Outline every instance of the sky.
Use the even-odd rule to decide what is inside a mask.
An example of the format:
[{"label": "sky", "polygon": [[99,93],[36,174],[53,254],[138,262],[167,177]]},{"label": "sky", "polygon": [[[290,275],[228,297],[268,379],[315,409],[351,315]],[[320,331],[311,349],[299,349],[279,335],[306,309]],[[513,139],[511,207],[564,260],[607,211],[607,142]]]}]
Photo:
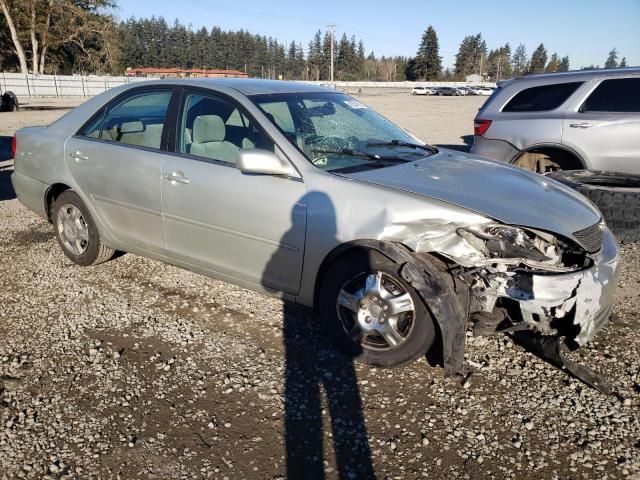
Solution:
[{"label": "sky", "polygon": [[640,66],[640,0],[516,0],[497,2],[470,0],[411,0],[391,2],[332,0],[313,1],[305,0],[244,0],[237,8],[233,2],[202,0],[119,0],[118,18],[163,16],[171,25],[176,18],[193,28],[219,26],[224,30],[242,29],[276,38],[281,42],[300,41],[306,49],[316,29],[326,30],[328,24],[334,23],[338,39],[343,32],[363,40],[368,54],[371,50],[377,55],[415,55],[423,33],[428,25],[433,25],[438,35],[444,67],[452,67],[458,47],[464,36],[481,32],[490,50],[509,41],[513,50],[520,42],[525,44],[529,56],[542,41],[550,55],[556,51],[560,56],[569,55],[572,69],[593,64],[603,66],[609,51],[616,46],[620,60],[624,55],[629,66]]}]

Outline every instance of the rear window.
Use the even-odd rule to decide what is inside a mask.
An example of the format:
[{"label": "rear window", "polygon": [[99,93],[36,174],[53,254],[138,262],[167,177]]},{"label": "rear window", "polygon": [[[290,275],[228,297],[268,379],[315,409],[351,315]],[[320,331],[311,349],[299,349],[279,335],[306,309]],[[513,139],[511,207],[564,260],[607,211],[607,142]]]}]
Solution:
[{"label": "rear window", "polygon": [[583,105],[581,109],[582,112],[640,112],[640,78],[625,78],[623,79],[615,79],[605,80],[596,88]]},{"label": "rear window", "polygon": [[504,112],[525,112],[546,111],[555,109],[565,102],[569,98],[583,82],[568,82],[534,87],[523,90],[514,96],[505,106],[502,110]]}]

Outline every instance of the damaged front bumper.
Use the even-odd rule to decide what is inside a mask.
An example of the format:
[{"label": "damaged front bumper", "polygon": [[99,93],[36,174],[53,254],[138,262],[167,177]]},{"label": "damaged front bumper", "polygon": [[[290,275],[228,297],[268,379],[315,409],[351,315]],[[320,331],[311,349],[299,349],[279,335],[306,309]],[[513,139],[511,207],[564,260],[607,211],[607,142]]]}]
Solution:
[{"label": "damaged front bumper", "polygon": [[533,330],[547,335],[559,332],[570,332],[571,339],[578,346],[582,346],[592,339],[607,321],[612,310],[615,290],[620,266],[619,252],[616,240],[608,228],[603,233],[602,249],[592,256],[594,264],[589,268],[575,272],[556,274],[547,274],[520,272],[496,289],[496,298],[507,298],[518,302],[523,322]]}]

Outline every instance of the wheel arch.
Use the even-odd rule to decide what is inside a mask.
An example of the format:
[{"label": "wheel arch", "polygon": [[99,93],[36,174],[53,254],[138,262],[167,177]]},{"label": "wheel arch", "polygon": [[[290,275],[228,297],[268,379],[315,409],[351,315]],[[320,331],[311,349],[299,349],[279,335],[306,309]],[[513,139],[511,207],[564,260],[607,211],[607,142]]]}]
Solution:
[{"label": "wheel arch", "polygon": [[572,148],[565,145],[551,142],[544,142],[530,145],[520,150],[510,159],[509,163],[512,164],[522,156],[527,153],[545,153],[554,151],[558,151],[565,155],[569,155],[574,161],[579,162],[575,165],[580,169],[588,169],[589,167],[588,163],[585,159],[584,156]]},{"label": "wheel arch", "polygon": [[67,190],[71,190],[70,186],[64,183],[59,182],[51,185],[49,187],[45,192],[44,199],[44,210],[46,214],[48,222],[52,222],[52,208],[56,198],[62,193]]},{"label": "wheel arch", "polygon": [[345,255],[359,249],[373,250],[403,266],[400,273],[405,280],[414,288],[425,304],[436,321],[442,344],[442,359],[446,377],[454,375],[462,368],[464,360],[466,323],[468,315],[468,296],[463,303],[459,295],[443,278],[443,274],[436,265],[426,259],[426,254],[417,254],[403,244],[399,243],[369,239],[362,239],[344,243],[336,247],[326,256],[318,270],[314,287],[314,311],[318,309],[318,298],[323,279],[329,267]]},{"label": "wheel arch", "polygon": [[347,255],[361,249],[370,249],[380,251],[380,245],[382,241],[370,239],[361,239],[359,240],[354,240],[340,244],[328,253],[320,264],[314,285],[313,296],[313,309],[316,313],[318,310],[319,292],[326,273],[329,268],[339,257]]}]

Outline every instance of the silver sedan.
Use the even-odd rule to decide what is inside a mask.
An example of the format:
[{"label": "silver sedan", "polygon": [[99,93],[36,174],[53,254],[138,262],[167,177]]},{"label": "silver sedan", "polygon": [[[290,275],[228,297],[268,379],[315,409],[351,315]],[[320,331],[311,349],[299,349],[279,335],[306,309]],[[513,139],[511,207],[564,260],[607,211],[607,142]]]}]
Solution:
[{"label": "silver sedan", "polygon": [[353,98],[329,89],[300,83],[258,80],[222,79],[143,82],[111,90],[90,100],[47,127],[27,127],[16,133],[14,187],[20,202],[52,222],[62,251],[74,262],[85,267],[109,260],[117,250],[149,257],[314,308],[342,350],[356,359],[378,366],[398,366],[426,354],[437,342],[441,343],[446,374],[456,373],[463,364],[466,322],[471,319],[481,331],[524,328],[574,347],[585,344],[606,321],[611,310],[619,260],[617,245],[595,207],[577,193],[550,179],[498,162],[427,145]]}]

